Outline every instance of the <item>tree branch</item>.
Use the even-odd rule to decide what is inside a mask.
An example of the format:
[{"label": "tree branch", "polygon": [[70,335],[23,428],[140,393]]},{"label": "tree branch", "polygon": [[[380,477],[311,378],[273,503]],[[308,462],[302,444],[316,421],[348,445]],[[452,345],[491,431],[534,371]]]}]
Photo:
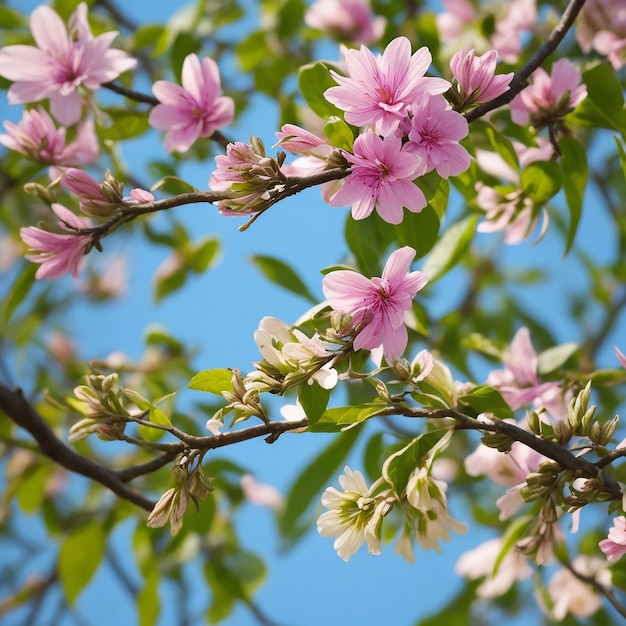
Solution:
[{"label": "tree branch", "polygon": [[553,30],[548,38],[531,58],[515,75],[510,84],[510,88],[507,92],[488,102],[482,104],[464,114],[469,123],[483,116],[490,111],[509,103],[519,93],[527,86],[529,77],[556,49],[572,26],[578,14],[587,0],[571,0],[557,25]]},{"label": "tree branch", "polygon": [[113,470],[103,467],[76,453],[59,440],[49,426],[24,397],[22,391],[18,388],[10,388],[0,382],[0,409],[16,424],[30,433],[37,442],[42,453],[60,466],[100,483],[122,498],[126,499],[147,511],[151,511],[154,506],[154,502],[128,488]]}]

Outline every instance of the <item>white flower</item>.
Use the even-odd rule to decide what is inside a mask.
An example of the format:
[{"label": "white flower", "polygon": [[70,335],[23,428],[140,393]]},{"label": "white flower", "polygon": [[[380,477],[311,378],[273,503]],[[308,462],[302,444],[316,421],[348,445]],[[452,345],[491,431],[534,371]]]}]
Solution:
[{"label": "white flower", "polygon": [[343,492],[331,487],[327,488],[322,497],[322,504],[330,510],[320,516],[317,523],[318,532],[324,537],[336,537],[334,547],[340,557],[346,561],[366,542],[370,554],[379,555],[380,550],[379,527],[383,516],[389,511],[391,504],[387,497],[381,496],[371,497],[363,475],[357,471],[352,471],[347,465],[344,469],[345,475],[339,476],[339,482]]},{"label": "white flower", "polygon": [[429,511],[416,511],[416,537],[419,544],[424,550],[428,550],[433,549],[440,553],[441,549],[438,542],[443,541],[450,542],[451,538],[449,528],[458,534],[465,534],[467,531],[467,526],[463,523],[451,517],[447,510],[445,501],[433,500],[433,508]]},{"label": "white flower", "polygon": [[[552,577],[548,585],[548,593],[553,603],[552,612],[553,617],[559,621],[563,620],[567,613],[580,617],[586,617],[595,613],[601,607],[601,599],[591,586],[583,582],[567,569],[563,568],[556,572]],[[575,571],[585,576],[593,578],[600,584],[607,587],[611,585],[611,575],[604,560],[580,555],[573,560],[572,566]]]},{"label": "white flower", "polygon": [[516,581],[525,579],[531,576],[533,571],[528,562],[528,558],[514,547],[510,549],[500,563],[496,572],[494,572],[494,567],[503,547],[503,538],[494,538],[484,542],[472,550],[464,553],[458,558],[454,572],[471,580],[486,577],[476,591],[479,596],[484,598],[499,597],[508,591]]}]

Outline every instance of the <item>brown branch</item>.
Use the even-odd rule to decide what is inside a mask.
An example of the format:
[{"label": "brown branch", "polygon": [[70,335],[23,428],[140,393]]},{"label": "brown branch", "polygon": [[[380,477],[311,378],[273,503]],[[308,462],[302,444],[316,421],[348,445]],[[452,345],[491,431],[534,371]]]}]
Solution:
[{"label": "brown branch", "polygon": [[583,582],[590,585],[598,593],[606,597],[609,602],[621,616],[626,617],[626,606],[622,605],[616,598],[612,589],[601,584],[593,577],[584,575],[576,570],[569,562],[562,562],[562,564],[577,578]]},{"label": "brown branch", "polygon": [[578,457],[558,443],[538,437],[514,424],[495,418],[489,421],[480,421],[469,416],[456,409],[430,409],[397,404],[380,414],[388,415],[399,414],[409,417],[430,418],[436,419],[451,418],[456,422],[455,429],[477,430],[506,435],[512,439],[521,443],[558,463],[563,469],[568,470],[581,477],[599,478],[603,481],[604,491],[617,499],[621,499],[623,494],[619,484],[613,479],[603,474],[601,466],[582,457]]},{"label": "brown branch", "polygon": [[529,77],[556,49],[572,26],[578,14],[587,0],[570,0],[559,22],[548,38],[531,58],[515,75],[510,84],[510,88],[507,92],[488,102],[482,104],[464,114],[469,123],[483,116],[490,111],[509,103],[519,93],[527,86]]},{"label": "brown branch", "polygon": [[16,424],[31,434],[38,444],[41,452],[60,466],[68,470],[96,481],[103,485],[120,497],[125,499],[150,512],[154,506],[154,502],[128,488],[114,471],[95,463],[73,451],[58,439],[46,422],[25,398],[20,388],[10,388],[0,382],[0,409]]}]

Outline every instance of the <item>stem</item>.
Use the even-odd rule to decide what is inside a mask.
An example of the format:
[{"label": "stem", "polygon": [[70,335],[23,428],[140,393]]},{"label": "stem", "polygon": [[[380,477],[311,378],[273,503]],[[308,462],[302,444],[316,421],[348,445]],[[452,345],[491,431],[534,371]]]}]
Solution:
[{"label": "stem", "polygon": [[578,14],[587,0],[571,0],[565,10],[559,22],[548,38],[531,58],[515,75],[511,82],[509,91],[488,102],[482,104],[465,114],[467,121],[471,122],[483,116],[490,111],[509,103],[519,93],[527,86],[529,77],[556,49],[572,26]]}]

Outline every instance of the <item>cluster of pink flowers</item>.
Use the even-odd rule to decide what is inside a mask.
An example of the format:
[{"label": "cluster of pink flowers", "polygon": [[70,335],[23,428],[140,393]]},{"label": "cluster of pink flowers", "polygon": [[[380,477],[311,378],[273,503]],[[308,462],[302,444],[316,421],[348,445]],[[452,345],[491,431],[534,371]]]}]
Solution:
[{"label": "cluster of pink flowers", "polygon": [[359,273],[348,270],[332,271],[323,278],[323,291],[331,308],[352,315],[352,327],[360,329],[354,341],[354,348],[373,350],[381,348],[388,363],[401,356],[409,339],[404,321],[405,315],[411,308],[413,299],[418,291],[426,285],[428,278],[424,273],[417,271],[410,272],[410,266],[416,254],[414,249],[406,246],[392,253],[388,259],[380,278],[367,279]]},{"label": "cluster of pink flowers", "polygon": [[375,42],[381,38],[384,32],[386,24],[386,18],[379,16],[373,16],[369,0],[316,0],[308,8],[305,14],[305,23],[311,28],[327,32],[339,39],[345,39],[358,44],[369,44]]},{"label": "cluster of pink flowers", "polygon": [[583,51],[588,54],[592,48],[606,57],[617,72],[626,64],[626,4],[621,0],[587,0],[579,15],[576,26],[576,38]]},{"label": "cluster of pink flowers", "polygon": [[31,31],[37,46],[19,45],[6,46],[0,50],[0,75],[14,82],[7,93],[10,104],[36,102],[50,98],[50,108],[56,120],[67,126],[77,123],[81,116],[83,100],[81,88],[91,91],[97,90],[102,84],[114,80],[122,73],[135,67],[136,61],[123,51],[110,48],[118,33],[114,31],[93,37],[87,19],[87,5],[82,1],[69,19],[69,32],[59,15],[48,6],[42,5],[33,10],[30,20]]}]

